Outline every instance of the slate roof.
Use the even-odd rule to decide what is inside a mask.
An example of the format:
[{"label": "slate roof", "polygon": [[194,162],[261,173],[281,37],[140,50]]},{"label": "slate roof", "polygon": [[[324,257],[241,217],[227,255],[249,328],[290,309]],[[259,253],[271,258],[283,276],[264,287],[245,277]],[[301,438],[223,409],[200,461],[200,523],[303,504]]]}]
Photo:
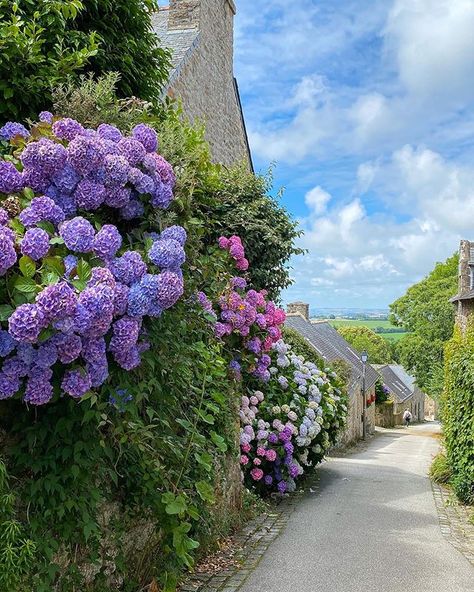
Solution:
[{"label": "slate roof", "polygon": [[[311,323],[298,314],[288,314],[285,323],[288,326],[299,332],[316,350],[323,359],[329,362],[342,359],[350,366],[352,383],[350,386],[351,389],[360,382],[362,374],[362,363],[360,359],[360,354],[338,333],[336,329],[326,322]],[[366,389],[371,388],[379,378],[378,374],[370,364],[366,365]]]},{"label": "slate roof", "polygon": [[[395,397],[398,402],[403,402],[408,400],[414,395],[414,379],[407,374],[402,367],[394,365],[379,365],[375,367],[383,378],[384,385],[389,389],[391,394]],[[402,375],[409,379],[408,382],[413,384],[413,386],[410,386],[399,376],[400,368],[402,372]]]},{"label": "slate roof", "polygon": [[168,30],[168,22],[169,12],[168,8],[164,7],[158,11],[153,13],[151,17],[153,28],[162,46],[170,49],[172,53],[171,61],[172,67],[168,82],[168,88],[176,80],[179,75],[181,70],[188,61],[191,55],[200,42],[200,32],[196,29],[188,29]]},{"label": "slate roof", "polygon": [[458,301],[474,299],[474,289],[472,289],[467,292],[463,294],[458,294],[450,299],[450,303],[451,301],[453,303]]}]

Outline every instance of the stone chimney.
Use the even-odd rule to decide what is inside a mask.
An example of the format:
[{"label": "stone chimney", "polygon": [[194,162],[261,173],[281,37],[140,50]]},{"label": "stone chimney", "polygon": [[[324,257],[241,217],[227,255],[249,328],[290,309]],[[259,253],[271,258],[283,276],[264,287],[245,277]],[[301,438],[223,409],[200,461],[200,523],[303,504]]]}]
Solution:
[{"label": "stone chimney", "polygon": [[168,30],[198,29],[200,24],[201,0],[170,0],[169,9],[168,26]]},{"label": "stone chimney", "polygon": [[459,257],[459,268],[458,285],[459,295],[462,296],[471,290],[471,270],[474,263],[471,256],[471,250],[474,246],[474,244],[467,240],[463,240],[460,242]]},{"label": "stone chimney", "polygon": [[309,320],[309,304],[301,302],[294,302],[288,304],[287,309],[288,314],[299,314],[305,318],[307,320]]},{"label": "stone chimney", "polygon": [[[200,29],[204,18],[211,21],[215,20],[217,15],[216,8],[218,4],[227,5],[227,10],[230,10],[232,16],[236,14],[236,9],[234,0],[170,0],[169,11],[168,30]],[[219,26],[218,22],[212,23],[214,27]]]}]

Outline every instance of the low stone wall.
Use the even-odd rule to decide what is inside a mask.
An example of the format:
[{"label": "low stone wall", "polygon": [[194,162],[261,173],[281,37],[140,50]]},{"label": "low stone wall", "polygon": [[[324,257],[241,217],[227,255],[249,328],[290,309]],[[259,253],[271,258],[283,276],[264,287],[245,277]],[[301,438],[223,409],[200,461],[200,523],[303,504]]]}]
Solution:
[{"label": "low stone wall", "polygon": [[386,428],[390,428],[395,427],[398,416],[399,415],[394,413],[394,407],[393,402],[387,401],[389,402],[379,403],[375,405],[375,425],[381,427]]}]

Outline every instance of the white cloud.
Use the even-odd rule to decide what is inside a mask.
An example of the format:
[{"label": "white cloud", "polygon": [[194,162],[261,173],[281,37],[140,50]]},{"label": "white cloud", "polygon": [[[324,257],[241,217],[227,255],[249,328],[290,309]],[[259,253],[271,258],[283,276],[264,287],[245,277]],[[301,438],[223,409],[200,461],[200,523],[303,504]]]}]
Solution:
[{"label": "white cloud", "polygon": [[326,209],[327,205],[331,199],[331,195],[326,191],[319,186],[312,188],[305,196],[305,201],[306,205],[310,208],[311,212],[315,214],[319,214],[323,213]]}]

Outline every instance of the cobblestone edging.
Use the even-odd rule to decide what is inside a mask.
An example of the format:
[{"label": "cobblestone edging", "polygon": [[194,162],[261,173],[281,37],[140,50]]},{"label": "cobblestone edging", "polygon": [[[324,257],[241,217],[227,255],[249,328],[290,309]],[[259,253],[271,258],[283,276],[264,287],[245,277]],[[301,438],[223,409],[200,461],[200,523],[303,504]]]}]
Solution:
[{"label": "cobblestone edging", "polygon": [[[232,549],[229,553],[231,566],[216,573],[195,572],[179,588],[180,592],[235,592],[239,590],[258,564],[270,545],[284,529],[296,505],[304,494],[304,488],[278,501],[275,507],[250,522],[232,538]],[[312,482],[317,480],[312,478]]]},{"label": "cobblestone edging", "polygon": [[467,558],[474,567],[474,526],[469,519],[469,514],[472,510],[455,500],[453,494],[446,488],[432,481],[432,488],[436,507],[438,514],[441,532],[448,542]]}]

